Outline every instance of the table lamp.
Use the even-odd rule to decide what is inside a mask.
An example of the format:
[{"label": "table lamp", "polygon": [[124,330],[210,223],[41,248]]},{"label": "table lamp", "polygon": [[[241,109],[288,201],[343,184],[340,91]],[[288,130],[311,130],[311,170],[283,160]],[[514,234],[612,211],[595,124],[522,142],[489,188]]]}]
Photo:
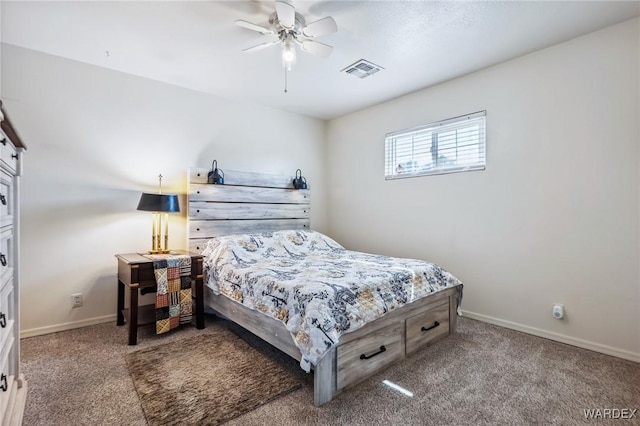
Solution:
[{"label": "table lamp", "polygon": [[180,212],[178,196],[169,194],[162,194],[162,175],[159,175],[159,194],[145,193],[141,195],[137,210],[142,211],[149,211],[153,213],[152,230],[152,248],[150,251],[151,254],[169,253],[168,244],[168,213]]}]

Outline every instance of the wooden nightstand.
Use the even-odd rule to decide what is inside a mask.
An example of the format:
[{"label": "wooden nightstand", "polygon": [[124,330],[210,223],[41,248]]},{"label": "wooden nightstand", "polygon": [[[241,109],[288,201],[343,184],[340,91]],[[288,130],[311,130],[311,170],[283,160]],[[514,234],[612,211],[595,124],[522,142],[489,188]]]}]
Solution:
[{"label": "wooden nightstand", "polygon": [[[117,326],[125,325],[124,307],[125,295],[125,286],[130,289],[130,306],[127,321],[129,329],[128,345],[137,345],[138,309],[138,295],[140,289],[147,289],[151,292],[155,291],[156,283],[152,260],[137,253],[130,253],[126,254],[117,254],[118,264],[118,284],[117,307]],[[174,254],[187,254],[191,256],[191,273],[192,285],[195,285],[195,322],[198,329],[204,329],[203,271],[203,259],[201,255],[179,250],[170,252]]]}]

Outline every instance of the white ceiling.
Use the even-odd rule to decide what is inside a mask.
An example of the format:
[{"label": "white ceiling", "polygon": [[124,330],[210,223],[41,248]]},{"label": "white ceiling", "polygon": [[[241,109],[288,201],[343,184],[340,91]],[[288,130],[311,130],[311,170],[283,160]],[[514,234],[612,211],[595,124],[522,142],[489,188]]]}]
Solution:
[{"label": "white ceiling", "polygon": [[[265,26],[275,6],[273,1],[127,2],[35,2],[2,0],[2,42],[60,56],[232,99],[239,99],[324,119],[331,119],[516,57],[639,16],[640,1],[535,1],[471,2],[449,1],[292,1],[308,23],[330,14],[338,24],[339,32],[317,40],[335,46],[332,55],[324,59],[298,51],[298,61],[289,74],[289,93],[283,93],[284,77],[279,46],[243,54],[242,49],[267,41],[266,37],[233,24],[240,18]],[[375,75],[361,80],[339,71],[362,57],[386,69]]]}]

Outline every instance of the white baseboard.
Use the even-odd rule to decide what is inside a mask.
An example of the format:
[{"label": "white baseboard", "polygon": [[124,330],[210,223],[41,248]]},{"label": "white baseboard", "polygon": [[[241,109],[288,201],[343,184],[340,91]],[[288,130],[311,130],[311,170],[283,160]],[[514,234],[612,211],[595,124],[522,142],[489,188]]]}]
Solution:
[{"label": "white baseboard", "polygon": [[[496,325],[544,338],[613,356],[640,363],[640,353],[636,353],[629,351],[557,333],[544,330],[505,320],[464,310],[462,310],[462,316],[472,319]],[[102,323],[116,321],[116,314],[104,316],[49,326],[25,330],[21,330],[20,334],[20,338],[25,338],[69,330]]]},{"label": "white baseboard", "polygon": [[463,310],[462,316],[472,319],[500,326],[555,341],[609,355],[640,363],[640,353],[636,353],[629,351],[565,335],[536,328],[517,323]]},{"label": "white baseboard", "polygon": [[112,321],[116,323],[116,314],[109,315],[65,323],[42,327],[29,329],[20,331],[20,338],[25,338],[69,330]]}]

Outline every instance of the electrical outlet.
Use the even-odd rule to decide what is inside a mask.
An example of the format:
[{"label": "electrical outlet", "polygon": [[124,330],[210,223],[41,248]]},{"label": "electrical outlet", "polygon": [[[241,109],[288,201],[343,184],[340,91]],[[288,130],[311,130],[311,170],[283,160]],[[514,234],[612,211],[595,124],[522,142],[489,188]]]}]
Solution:
[{"label": "electrical outlet", "polygon": [[72,305],[72,309],[73,308],[81,307],[83,304],[82,293],[71,294]]},{"label": "electrical outlet", "polygon": [[564,304],[554,304],[552,310],[552,316],[556,319],[563,319],[565,314]]}]

